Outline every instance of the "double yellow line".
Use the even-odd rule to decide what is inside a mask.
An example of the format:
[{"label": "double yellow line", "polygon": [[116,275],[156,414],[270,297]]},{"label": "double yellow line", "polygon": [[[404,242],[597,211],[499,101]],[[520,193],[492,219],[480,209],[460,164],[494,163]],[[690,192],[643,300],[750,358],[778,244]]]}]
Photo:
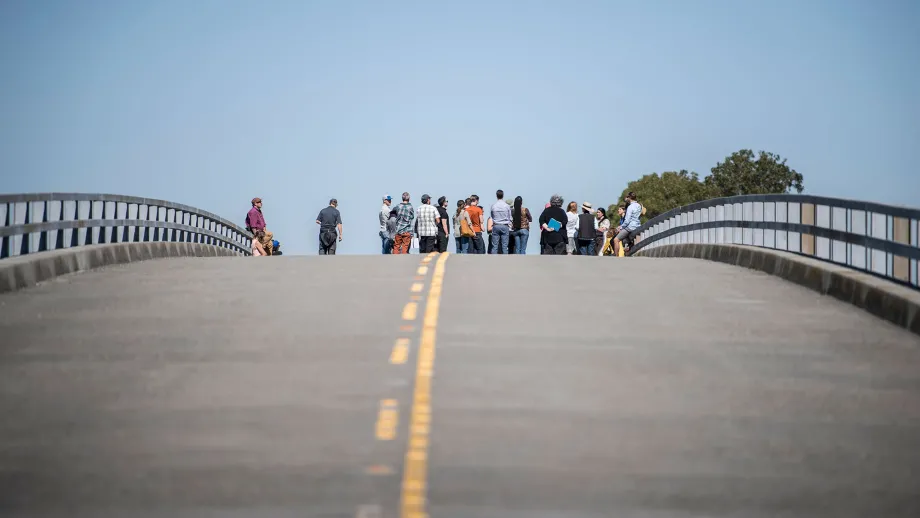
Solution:
[{"label": "double yellow line", "polygon": [[[409,423],[409,439],[405,457],[403,479],[401,491],[400,518],[427,518],[427,483],[429,439],[431,422],[431,384],[435,354],[437,324],[446,262],[450,254],[442,253],[436,262],[427,301],[418,352],[413,399]],[[419,274],[423,274],[422,268],[427,272],[428,267],[419,267]]]}]

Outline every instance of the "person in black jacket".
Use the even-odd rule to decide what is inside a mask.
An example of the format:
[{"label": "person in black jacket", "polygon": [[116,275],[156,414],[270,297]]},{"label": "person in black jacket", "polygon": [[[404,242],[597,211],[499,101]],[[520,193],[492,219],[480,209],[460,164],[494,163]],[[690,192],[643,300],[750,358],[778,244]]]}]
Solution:
[{"label": "person in black jacket", "polygon": [[[540,226],[543,231],[543,255],[566,255],[566,245],[568,241],[565,224],[567,217],[565,212],[562,208],[564,201],[560,195],[554,194],[551,198],[549,207],[544,210],[539,219]],[[554,219],[562,226],[558,229],[554,229],[548,225],[551,219]]]},{"label": "person in black jacket", "polygon": [[582,214],[579,215],[576,227],[576,243],[578,251],[578,255],[587,256],[595,255],[594,246],[598,224],[596,217],[592,212],[592,205],[588,202],[584,202],[582,206]]}]

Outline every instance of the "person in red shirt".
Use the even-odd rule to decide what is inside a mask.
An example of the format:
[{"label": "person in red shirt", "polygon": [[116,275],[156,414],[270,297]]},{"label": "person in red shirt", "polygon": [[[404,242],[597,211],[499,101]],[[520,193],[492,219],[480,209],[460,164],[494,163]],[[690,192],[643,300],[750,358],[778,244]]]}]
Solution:
[{"label": "person in red shirt", "polygon": [[471,239],[472,249],[471,253],[476,254],[485,254],[485,244],[482,236],[483,228],[483,209],[479,205],[479,197],[474,194],[470,196],[471,201],[471,205],[467,210],[472,222],[472,228],[475,233],[474,237]]},{"label": "person in red shirt", "polygon": [[274,234],[266,229],[266,223],[262,211],[262,201],[260,197],[256,197],[251,200],[252,206],[246,217],[246,228],[253,234],[253,238],[261,244],[265,255],[270,255],[273,248],[272,242]]}]

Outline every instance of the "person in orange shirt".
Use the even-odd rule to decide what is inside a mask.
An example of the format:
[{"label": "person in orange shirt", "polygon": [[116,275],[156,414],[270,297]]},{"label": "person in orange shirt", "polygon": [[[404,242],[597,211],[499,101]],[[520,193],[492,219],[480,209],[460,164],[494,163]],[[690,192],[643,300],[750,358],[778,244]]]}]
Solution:
[{"label": "person in orange shirt", "polygon": [[471,239],[472,249],[471,253],[478,254],[485,254],[485,244],[482,236],[483,230],[483,210],[479,205],[479,197],[474,194],[470,196],[472,204],[467,210],[468,213],[472,222],[472,228],[476,235]]}]

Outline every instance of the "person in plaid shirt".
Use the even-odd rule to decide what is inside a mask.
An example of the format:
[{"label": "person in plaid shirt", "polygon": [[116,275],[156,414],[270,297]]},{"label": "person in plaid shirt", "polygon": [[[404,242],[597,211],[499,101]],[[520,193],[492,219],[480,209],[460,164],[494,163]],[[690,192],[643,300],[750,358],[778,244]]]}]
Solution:
[{"label": "person in plaid shirt", "polygon": [[419,245],[420,253],[423,254],[438,251],[437,245],[438,227],[440,223],[440,216],[438,210],[430,204],[431,198],[427,193],[422,196],[422,203],[418,210],[418,227]]},{"label": "person in plaid shirt", "polygon": [[396,234],[394,240],[393,254],[408,254],[412,239],[412,235],[413,221],[415,217],[415,212],[413,207],[410,202],[410,196],[408,192],[402,193],[402,202],[397,207],[397,219]]}]

